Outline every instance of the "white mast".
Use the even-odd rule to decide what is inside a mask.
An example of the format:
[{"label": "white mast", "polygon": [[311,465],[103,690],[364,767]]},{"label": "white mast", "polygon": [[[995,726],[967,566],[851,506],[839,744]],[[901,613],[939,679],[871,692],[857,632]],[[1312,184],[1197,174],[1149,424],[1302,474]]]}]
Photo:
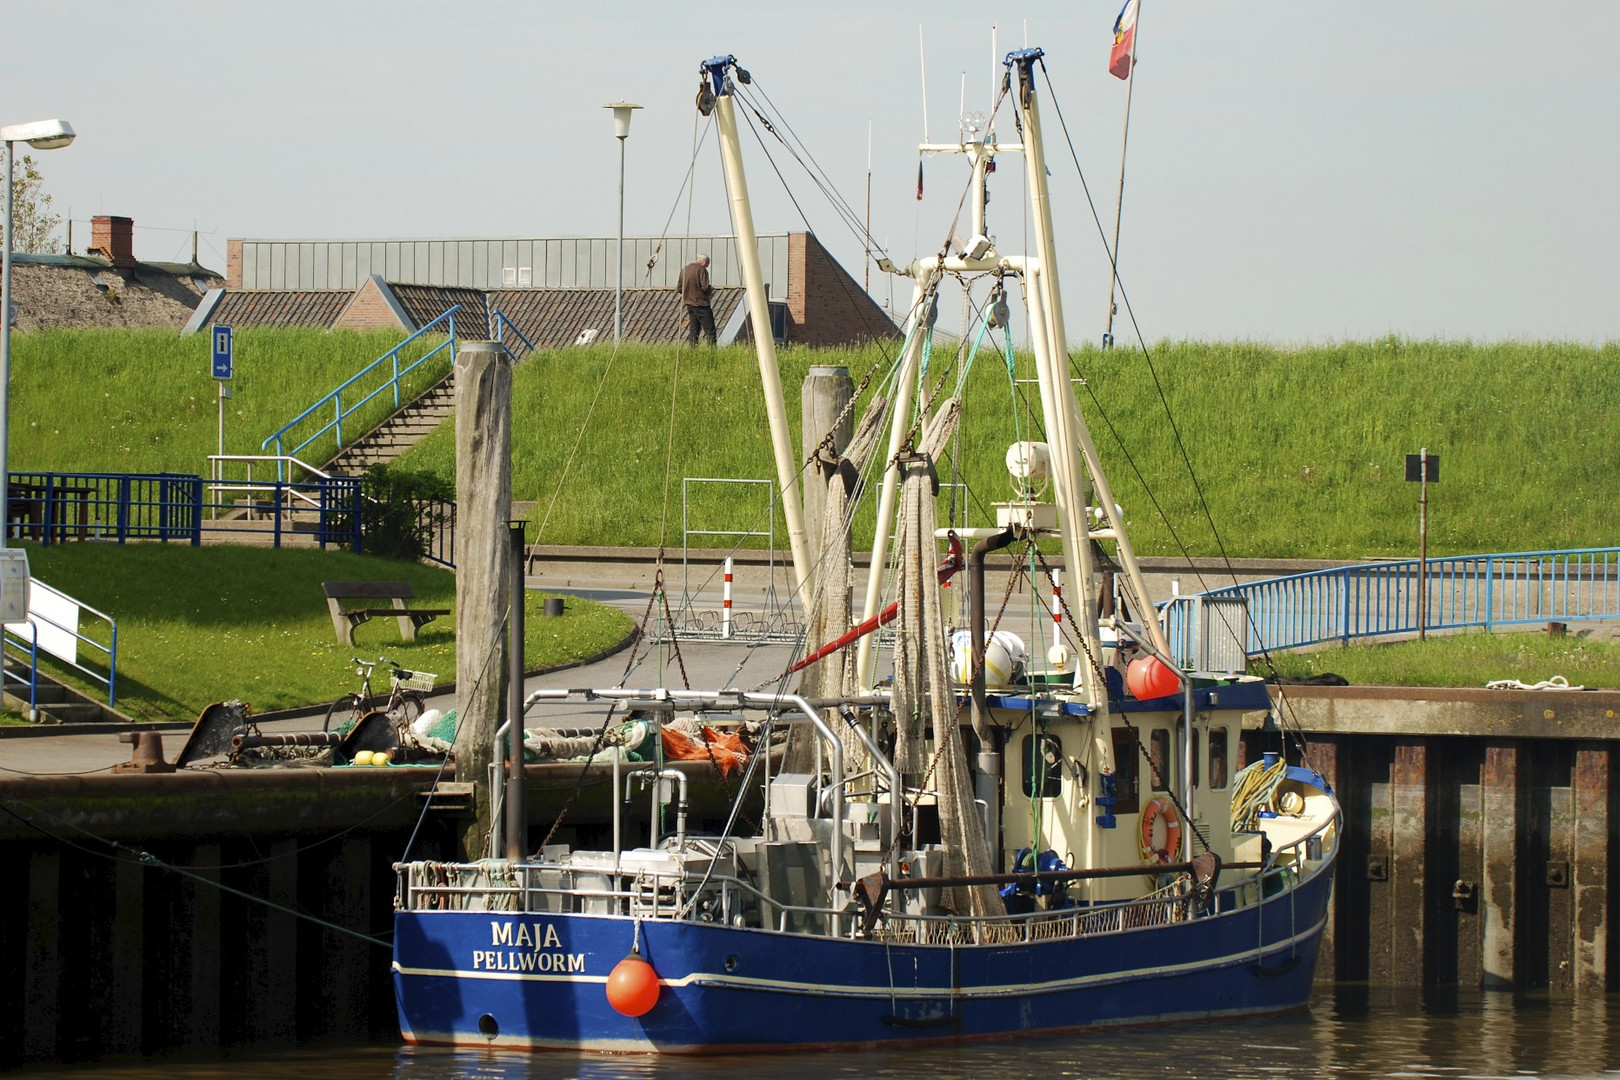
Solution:
[{"label": "white mast", "polygon": [[[758,250],[736,122],[729,69],[736,66],[735,57],[727,56],[704,61],[701,70],[712,84],[722,158],[730,198],[739,259],[747,295],[751,324],[764,390],[778,480],[794,565],[797,591],[807,600],[813,593],[813,567],[810,560],[798,484],[798,470],[792,446]],[[746,85],[750,77],[738,66],[738,79]]]}]

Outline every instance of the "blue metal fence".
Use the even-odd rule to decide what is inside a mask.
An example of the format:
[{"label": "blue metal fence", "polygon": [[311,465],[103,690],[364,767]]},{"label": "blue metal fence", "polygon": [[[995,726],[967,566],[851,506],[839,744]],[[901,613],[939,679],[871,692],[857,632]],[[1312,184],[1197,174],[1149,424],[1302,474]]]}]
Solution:
[{"label": "blue metal fence", "polygon": [[[455,305],[347,380],[263,441],[261,450],[283,456],[298,456],[313,443],[330,433],[334,435],[338,451],[344,447],[344,421],[381,395],[391,394],[393,408],[397,410],[403,402],[399,380],[426,365],[443,352],[448,352],[447,370],[454,362],[456,346],[455,315],[461,305]],[[443,333],[446,339],[402,366],[402,351],[420,338],[431,333]],[[302,440],[288,447],[294,438]],[[366,387],[378,379],[376,386]]]},{"label": "blue metal fence", "polygon": [[154,540],[199,543],[204,504],[202,478],[183,474],[151,474],[12,472],[7,510],[8,535],[49,544],[72,540]]},{"label": "blue metal fence", "polygon": [[[1240,598],[1247,603],[1246,648],[1248,655],[1332,641],[1417,633],[1420,590],[1427,599],[1426,629],[1445,630],[1543,622],[1620,618],[1620,548],[1610,547],[1460,556],[1428,560],[1426,586],[1420,587],[1420,561],[1412,560],[1356,565],[1260,581],[1210,591],[1207,596]],[[1168,611],[1170,637],[1180,660],[1190,656],[1189,605],[1172,603]]]},{"label": "blue metal fence", "polygon": [[[365,501],[369,498],[364,478],[330,477],[296,482],[283,480],[216,482],[182,474],[12,473],[6,535],[49,545],[78,541],[163,541],[198,545],[205,541],[251,543],[280,548],[299,535],[323,549],[331,547],[362,553],[367,550]],[[428,560],[454,569],[455,503],[444,500],[413,500],[412,511]]]}]

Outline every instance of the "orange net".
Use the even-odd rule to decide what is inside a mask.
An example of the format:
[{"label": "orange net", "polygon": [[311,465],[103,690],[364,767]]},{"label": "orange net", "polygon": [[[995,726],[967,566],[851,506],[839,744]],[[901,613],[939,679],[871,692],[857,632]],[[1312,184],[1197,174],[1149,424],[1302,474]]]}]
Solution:
[{"label": "orange net", "polygon": [[696,737],[666,726],[660,731],[666,760],[713,760],[723,776],[728,776],[747,762],[749,753],[737,733],[724,733],[705,726],[702,730],[702,738]]}]

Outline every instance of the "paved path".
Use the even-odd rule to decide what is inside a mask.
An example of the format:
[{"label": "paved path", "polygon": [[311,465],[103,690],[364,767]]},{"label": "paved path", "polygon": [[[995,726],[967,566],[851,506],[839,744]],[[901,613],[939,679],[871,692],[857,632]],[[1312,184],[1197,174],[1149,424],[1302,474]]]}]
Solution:
[{"label": "paved path", "polygon": [[[117,729],[69,734],[42,734],[40,729],[26,729],[0,738],[0,776],[99,773],[130,759],[131,746],[118,740]],[[696,689],[753,688],[773,681],[790,661],[790,646],[690,641],[678,644],[691,686]],[[525,693],[544,687],[601,689],[621,685],[638,688],[682,685],[674,649],[667,643],[642,648],[634,669],[625,673],[632,654],[626,650],[590,664],[527,679]],[[599,726],[607,708],[605,704],[557,706],[543,705],[531,709],[526,718],[527,727],[566,726]],[[580,590],[569,590],[620,608],[637,620],[648,605],[646,594],[627,590]],[[324,713],[324,705],[303,716],[262,721],[261,728],[267,732],[319,730]],[[182,747],[190,725],[154,725],[163,735],[165,756],[172,760]],[[453,693],[439,693],[429,698],[429,707],[444,710],[456,707]]]}]

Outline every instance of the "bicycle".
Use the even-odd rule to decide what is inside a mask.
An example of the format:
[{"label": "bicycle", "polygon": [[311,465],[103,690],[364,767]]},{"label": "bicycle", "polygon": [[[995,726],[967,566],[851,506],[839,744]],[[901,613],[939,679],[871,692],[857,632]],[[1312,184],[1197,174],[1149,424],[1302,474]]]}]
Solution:
[{"label": "bicycle", "polygon": [[[335,719],[339,729],[356,724],[362,716],[374,711],[383,710],[398,727],[410,726],[425,710],[425,693],[433,689],[436,674],[402,668],[383,656],[374,661],[351,658],[362,681],[360,690],[343,695],[328,707],[323,725],[323,731],[333,731]],[[371,689],[374,668],[390,664],[390,690],[385,700]]]}]

